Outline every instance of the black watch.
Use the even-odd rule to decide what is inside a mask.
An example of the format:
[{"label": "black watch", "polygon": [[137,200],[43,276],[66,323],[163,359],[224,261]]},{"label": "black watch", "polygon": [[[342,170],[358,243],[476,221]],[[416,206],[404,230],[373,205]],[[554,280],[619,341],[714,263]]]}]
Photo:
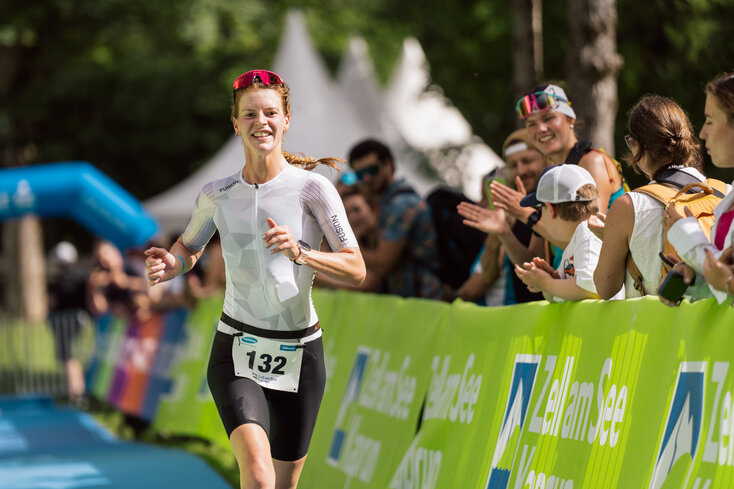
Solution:
[{"label": "black watch", "polygon": [[528,216],[526,225],[531,229],[535,226],[540,219],[541,217],[541,211],[537,209],[534,213]]},{"label": "black watch", "polygon": [[306,265],[306,260],[311,252],[311,248],[309,244],[302,240],[298,240],[298,244],[300,249],[300,253],[297,259],[293,260],[294,263],[298,265]]}]

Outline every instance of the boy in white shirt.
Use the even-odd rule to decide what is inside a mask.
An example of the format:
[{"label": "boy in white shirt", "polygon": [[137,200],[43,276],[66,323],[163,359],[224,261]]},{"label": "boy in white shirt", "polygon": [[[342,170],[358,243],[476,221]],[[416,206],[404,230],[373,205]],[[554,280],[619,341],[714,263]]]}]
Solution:
[{"label": "boy in white shirt", "polygon": [[[543,292],[545,298],[551,302],[575,301],[586,299],[599,299],[594,282],[593,277],[601,249],[602,241],[589,230],[587,220],[598,211],[598,192],[594,179],[588,171],[577,165],[564,164],[546,168],[538,183],[536,192],[529,194],[522,199],[521,205],[525,207],[535,207],[541,209],[541,218],[547,231],[555,241],[568,243],[564,250],[559,268],[555,270],[543,259],[538,257],[515,267],[517,275],[531,290]],[[611,299],[624,299],[623,289]]]}]

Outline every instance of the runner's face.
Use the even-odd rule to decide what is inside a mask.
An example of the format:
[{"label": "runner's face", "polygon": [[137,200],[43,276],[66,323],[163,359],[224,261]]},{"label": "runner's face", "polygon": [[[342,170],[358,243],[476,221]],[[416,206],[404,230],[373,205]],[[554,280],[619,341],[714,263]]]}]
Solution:
[{"label": "runner's face", "polygon": [[576,142],[576,138],[571,127],[575,120],[565,115],[555,111],[550,110],[545,112],[537,112],[530,115],[525,121],[526,128],[532,141],[534,141],[544,154],[551,156],[556,154],[568,152]]},{"label": "runner's face", "polygon": [[356,194],[348,196],[344,200],[345,211],[351,227],[357,237],[360,238],[364,237],[376,227],[376,218],[372,210],[362,195]]},{"label": "runner's face", "polygon": [[513,154],[505,160],[511,172],[513,183],[516,177],[520,177],[525,188],[528,193],[534,192],[541,174],[546,167],[546,163],[542,155],[537,151],[533,149],[527,149]]},{"label": "runner's face", "polygon": [[253,88],[245,91],[239,98],[238,117],[233,119],[234,132],[241,137],[246,150],[265,155],[275,151],[280,153],[284,134],[289,126],[289,116],[284,113],[281,96],[275,90]]},{"label": "runner's face", "polygon": [[711,94],[707,94],[705,105],[705,122],[699,134],[700,138],[704,140],[706,152],[710,155],[713,163],[718,167],[734,167],[734,122],[729,122],[726,113],[718,102],[715,96]]}]

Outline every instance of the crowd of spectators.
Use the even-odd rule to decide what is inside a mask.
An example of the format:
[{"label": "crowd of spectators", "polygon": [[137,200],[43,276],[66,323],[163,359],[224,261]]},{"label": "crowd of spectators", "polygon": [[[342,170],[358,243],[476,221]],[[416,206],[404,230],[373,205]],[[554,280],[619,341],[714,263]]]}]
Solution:
[{"label": "crowd of spectators", "polygon": [[[629,111],[627,142],[628,150],[622,159],[651,183],[630,191],[618,161],[590,141],[578,140],[575,131],[576,116],[565,90],[556,85],[542,85],[523,95],[514,108],[526,127],[509,134],[501,152],[506,166],[487,175],[482,182],[482,200],[476,204],[466,199],[456,209],[466,225],[487,233],[484,245],[463,285],[454,290],[438,278],[439,242],[428,203],[404,180],[395,178],[396,162],[389,148],[379,140],[364,140],[353,147],[349,155],[352,182],[338,185],[367,266],[367,280],[357,289],[403,296],[450,300],[456,297],[488,306],[513,304],[541,299],[560,301],[590,299],[620,299],[660,293],[662,301],[672,306],[682,299],[660,285],[677,280],[684,284],[681,290],[691,300],[713,296],[721,303],[734,296],[733,205],[729,184],[706,178],[703,171],[704,149],[717,167],[734,167],[734,74],[728,73],[714,79],[705,87],[705,123],[697,135],[684,110],[673,100],[660,96],[643,96]],[[319,276],[315,284],[328,287],[346,286]]]},{"label": "crowd of spectators", "polygon": [[[623,161],[651,182],[677,191],[684,186],[689,199],[712,193],[717,200],[708,224],[690,208],[656,198],[643,188],[628,189],[618,162],[588,141],[579,140],[574,132],[575,114],[563,89],[553,84],[536,87],[517,101],[516,112],[526,127],[510,133],[501,149],[505,167],[497,168],[480,181],[482,199],[477,204],[466,199],[455,209],[465,225],[486,232],[484,243],[461,287],[452,287],[440,278],[439,236],[429,204],[406,180],[396,177],[397,162],[387,145],[371,138],[354,145],[348,156],[351,172],[337,186],[367,267],[366,281],[357,287],[316,274],[315,285],[449,301],[457,298],[492,307],[541,300],[621,299],[658,293],[661,284],[678,278],[689,301],[713,296],[722,304],[734,297],[734,202],[729,185],[704,177],[704,151],[717,167],[734,168],[734,74],[724,74],[711,81],[705,89],[705,121],[697,136],[684,110],[668,97],[644,96],[629,110],[627,146]],[[58,243],[49,254],[49,323],[57,338],[57,354],[66,369],[72,399],[84,395],[83,372],[70,346],[81,328],[95,316],[111,313],[144,322],[154,311],[175,307],[191,307],[197,300],[222,292],[226,279],[221,247],[215,234],[195,271],[154,288],[146,286],[143,248],[126,250],[124,254],[110,242],[100,241],[94,246],[94,265],[81,268],[76,250],[69,242]],[[663,303],[676,305],[681,297],[660,293]],[[160,241],[156,245],[167,249],[170,242]]]}]

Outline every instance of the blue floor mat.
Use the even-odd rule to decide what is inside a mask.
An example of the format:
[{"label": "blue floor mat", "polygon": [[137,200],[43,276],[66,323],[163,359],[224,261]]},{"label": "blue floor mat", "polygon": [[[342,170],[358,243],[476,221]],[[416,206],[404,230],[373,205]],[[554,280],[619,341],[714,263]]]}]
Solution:
[{"label": "blue floor mat", "polygon": [[16,399],[0,398],[0,489],[64,489],[87,488],[157,488],[170,486],[178,489],[199,488],[229,489],[229,485],[200,459],[184,452],[142,444],[119,441],[89,415],[70,409],[57,407],[47,399]]}]

